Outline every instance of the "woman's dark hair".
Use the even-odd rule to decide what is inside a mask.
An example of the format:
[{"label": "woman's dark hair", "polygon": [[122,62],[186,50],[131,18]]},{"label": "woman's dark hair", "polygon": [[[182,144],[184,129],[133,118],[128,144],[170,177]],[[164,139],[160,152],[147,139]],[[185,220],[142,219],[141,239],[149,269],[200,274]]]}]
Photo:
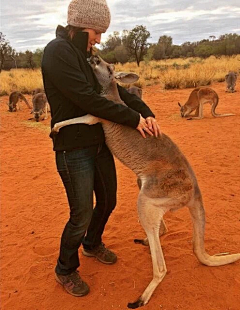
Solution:
[{"label": "woman's dark hair", "polygon": [[67,31],[69,37],[72,41],[73,36],[74,37],[76,33],[83,30],[85,28],[74,27],[76,26],[67,25],[65,28]]}]

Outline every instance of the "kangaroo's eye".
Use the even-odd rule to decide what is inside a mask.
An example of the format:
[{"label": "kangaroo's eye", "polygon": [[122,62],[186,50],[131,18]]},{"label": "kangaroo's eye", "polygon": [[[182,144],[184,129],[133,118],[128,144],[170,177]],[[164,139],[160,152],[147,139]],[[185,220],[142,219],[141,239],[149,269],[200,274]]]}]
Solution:
[{"label": "kangaroo's eye", "polygon": [[101,61],[100,62],[99,58],[97,58],[96,63],[98,65],[99,65]]}]

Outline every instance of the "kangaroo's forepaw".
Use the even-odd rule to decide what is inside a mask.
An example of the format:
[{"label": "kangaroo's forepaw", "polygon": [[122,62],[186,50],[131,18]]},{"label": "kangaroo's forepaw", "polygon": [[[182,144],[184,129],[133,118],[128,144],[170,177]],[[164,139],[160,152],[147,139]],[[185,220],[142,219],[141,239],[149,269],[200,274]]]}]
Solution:
[{"label": "kangaroo's forepaw", "polygon": [[58,126],[54,125],[54,127],[52,129],[51,134],[54,135],[58,134],[60,129],[59,130]]},{"label": "kangaroo's forepaw", "polygon": [[59,131],[55,130],[54,131],[54,127],[51,131],[51,135],[53,135],[53,136],[58,134]]},{"label": "kangaroo's forepaw", "polygon": [[140,297],[136,302],[132,303],[128,303],[127,307],[133,309],[135,309],[144,305],[144,303],[141,299]]},{"label": "kangaroo's forepaw", "polygon": [[134,239],[134,243],[139,244],[141,244],[145,246],[149,246],[149,243],[147,238],[145,239]]}]

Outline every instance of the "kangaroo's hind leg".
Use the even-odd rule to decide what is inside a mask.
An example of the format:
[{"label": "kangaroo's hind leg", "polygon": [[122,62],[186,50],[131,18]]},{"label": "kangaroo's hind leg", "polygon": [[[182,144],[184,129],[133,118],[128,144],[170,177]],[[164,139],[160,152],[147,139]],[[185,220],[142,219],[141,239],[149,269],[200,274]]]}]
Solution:
[{"label": "kangaroo's hind leg", "polygon": [[159,235],[160,224],[162,219],[165,212],[169,210],[167,204],[170,199],[166,198],[150,198],[141,191],[138,198],[138,210],[140,222],[146,232],[149,243],[151,254],[153,269],[153,278],[143,293],[136,302],[127,304],[129,308],[137,308],[144,305],[148,302],[156,288],[162,280],[166,274],[167,270],[161,246],[160,242]]},{"label": "kangaroo's hind leg", "polygon": [[195,115],[188,118],[186,119],[189,120],[198,120],[203,118],[203,108],[204,102],[201,100],[199,100],[199,105],[196,110]]},{"label": "kangaroo's hind leg", "polygon": [[[164,219],[162,218],[160,223],[159,236],[161,236],[167,233],[168,230],[166,225]],[[148,238],[147,237],[143,239],[134,239],[134,242],[138,244],[143,244],[141,245],[149,246]],[[140,177],[139,179],[138,177],[137,182],[138,186],[141,191],[141,189],[142,185]]]},{"label": "kangaroo's hind leg", "polygon": [[[160,223],[159,233],[159,237],[167,233],[168,230],[164,220],[163,217]],[[134,239],[134,242],[138,244],[143,244],[141,245],[149,246],[149,242],[147,237],[143,239]]]}]

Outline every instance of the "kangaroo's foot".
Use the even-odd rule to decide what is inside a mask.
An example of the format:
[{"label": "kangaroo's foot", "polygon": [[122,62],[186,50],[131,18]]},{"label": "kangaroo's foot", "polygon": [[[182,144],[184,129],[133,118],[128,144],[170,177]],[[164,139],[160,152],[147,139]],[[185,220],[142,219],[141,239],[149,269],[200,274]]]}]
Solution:
[{"label": "kangaroo's foot", "polygon": [[[159,236],[161,236],[167,233],[168,230],[164,221],[165,220],[162,220],[160,225]],[[146,239],[134,239],[134,243],[139,244],[141,244],[145,246],[149,246],[148,238],[144,238]]]}]

